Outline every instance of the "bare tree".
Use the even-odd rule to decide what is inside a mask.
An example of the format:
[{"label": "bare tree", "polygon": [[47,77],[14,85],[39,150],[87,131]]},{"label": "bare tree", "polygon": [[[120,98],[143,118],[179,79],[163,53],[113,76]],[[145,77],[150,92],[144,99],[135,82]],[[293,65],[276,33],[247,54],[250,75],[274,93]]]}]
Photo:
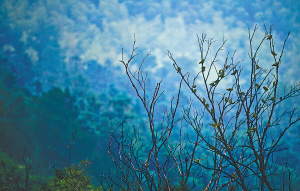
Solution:
[{"label": "bare tree", "polygon": [[[222,67],[216,64],[219,52],[223,50],[226,40],[224,38],[222,44],[214,55],[212,60],[208,59],[212,45],[215,41],[208,39],[206,35],[198,36],[198,43],[201,55],[201,59],[199,63],[200,70],[193,78],[189,72],[184,73],[184,67],[176,62],[174,57],[168,50],[167,54],[172,61],[174,68],[181,78],[178,89],[178,94],[172,98],[169,111],[164,112],[164,120],[160,123],[155,122],[154,117],[155,108],[157,101],[164,92],[159,90],[162,82],[158,82],[150,97],[146,86],[147,72],[141,70],[145,60],[150,54],[146,56],[137,70],[133,73],[129,67],[131,62],[138,54],[135,53],[137,49],[135,37],[131,56],[128,61],[120,60],[124,67],[131,84],[142,103],[148,117],[146,129],[143,125],[134,128],[134,136],[130,135],[124,131],[123,126],[127,119],[111,131],[111,139],[109,149],[109,153],[117,168],[117,172],[102,177],[101,181],[104,189],[118,188],[122,190],[191,190],[197,188],[198,181],[205,184],[204,190],[238,189],[243,190],[293,190],[293,172],[287,166],[273,162],[279,152],[286,150],[281,145],[280,141],[289,128],[300,120],[300,116],[295,109],[278,114],[277,107],[291,97],[299,96],[300,90],[300,83],[295,84],[289,91],[280,92],[278,86],[280,80],[279,71],[282,61],[285,44],[288,38],[288,34],[280,51],[275,50],[274,41],[272,34],[272,25],[268,30],[264,23],[265,33],[256,49],[252,45],[257,26],[249,34],[250,49],[249,56],[251,67],[250,71],[244,71],[240,61],[234,62],[234,53],[230,60],[228,53]],[[177,117],[180,94],[184,83],[187,86],[196,100],[201,103],[204,107],[194,109],[191,101],[183,110],[183,118]],[[263,43],[268,43],[273,60],[268,68],[259,67],[258,53]],[[194,129],[194,138],[182,132],[184,121]],[[233,83],[227,89],[220,85],[229,75],[234,78]],[[179,141],[175,145],[171,138],[177,126],[179,127]],[[150,140],[144,140],[140,130],[150,132]],[[198,88],[196,82],[199,78],[203,82],[202,89]],[[247,85],[242,85],[240,81],[245,77],[248,81]],[[200,180],[205,175],[210,174],[208,179]],[[210,129],[211,134],[203,130]],[[143,148],[150,145],[147,151]],[[205,118],[209,118],[210,124]],[[199,153],[205,153],[205,157]]]},{"label": "bare tree", "polygon": [[[21,158],[24,164],[22,165],[13,164],[11,168],[9,163],[6,164],[3,160],[1,163],[1,169],[3,173],[4,177],[3,178],[1,174],[1,189],[8,190],[26,190],[24,191],[30,190],[31,186],[30,185],[30,176],[33,174],[32,169],[34,163],[30,156],[31,155],[25,156],[26,150],[26,148],[24,148],[23,154]],[[25,180],[23,180],[21,175],[19,174],[22,173],[24,167],[25,171]]]},{"label": "bare tree", "polygon": [[83,160],[77,165],[71,164],[72,149],[72,145],[75,140],[75,136],[78,131],[76,129],[74,133],[72,133],[72,138],[71,142],[67,146],[69,150],[68,160],[69,164],[67,168],[61,169],[57,169],[54,161],[52,168],[54,169],[55,173],[55,177],[57,177],[60,181],[59,183],[55,184],[53,189],[57,189],[58,190],[62,189],[67,190],[74,190],[78,191],[81,190],[85,190],[89,187],[91,179],[87,176],[87,170],[90,164],[90,162],[86,159],[87,160]]}]

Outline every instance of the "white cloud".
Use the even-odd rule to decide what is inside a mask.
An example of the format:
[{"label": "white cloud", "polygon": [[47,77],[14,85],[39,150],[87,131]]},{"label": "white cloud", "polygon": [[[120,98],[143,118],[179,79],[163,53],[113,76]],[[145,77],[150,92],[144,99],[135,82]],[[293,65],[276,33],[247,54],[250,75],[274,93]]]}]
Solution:
[{"label": "white cloud", "polygon": [[[96,60],[101,64],[109,61],[116,65],[121,63],[118,62],[122,47],[128,58],[132,50],[133,38],[133,33],[136,33],[137,44],[142,50],[151,51],[153,57],[156,63],[156,68],[151,69],[153,72],[158,69],[172,63],[166,55],[167,49],[173,53],[174,57],[184,62],[181,63],[183,68],[185,63],[198,63],[200,59],[199,49],[196,34],[204,33],[210,38],[218,40],[212,47],[211,54],[208,59],[211,60],[214,54],[221,44],[223,36],[227,37],[226,49],[220,53],[218,58],[219,62],[217,64],[221,67],[226,57],[228,50],[232,54],[236,49],[235,58],[236,62],[240,60],[245,59],[243,66],[249,69],[249,54],[248,26],[245,21],[238,17],[238,15],[248,16],[249,14],[245,8],[234,4],[237,13],[229,14],[233,7],[223,6],[225,10],[220,10],[218,3],[211,1],[192,5],[185,1],[181,3],[181,9],[174,8],[171,1],[164,1],[160,4],[156,3],[147,2],[147,12],[134,15],[129,14],[131,6],[126,7],[126,3],[120,3],[116,0],[110,1],[101,1],[98,11],[94,9],[95,14],[102,14],[102,31],[95,25],[91,23],[85,18],[80,18],[81,26],[73,25],[80,29],[78,34],[73,44],[69,43],[65,47],[70,46],[74,47],[76,43],[79,47],[80,51],[74,50],[68,54],[71,56],[72,52],[81,52],[81,58],[84,60],[92,59]],[[290,14],[289,10],[278,3],[263,2],[257,1],[253,5],[256,12],[254,17],[259,24],[253,43],[254,48],[258,46],[265,33],[259,14],[267,18],[265,23],[268,25],[268,18],[275,14],[272,8],[272,6],[281,7],[276,14]],[[259,57],[261,66],[265,67],[269,66],[272,61],[270,52],[267,41],[261,47]],[[279,33],[277,32],[278,28],[274,28],[273,35],[276,41],[275,50],[280,50],[283,40]],[[148,21],[145,15],[151,13],[157,13],[152,19]],[[297,46],[290,46],[294,48],[287,50],[294,52],[297,59]],[[292,36],[293,43],[299,44],[299,38]],[[269,7],[264,10],[258,7],[263,5]],[[198,69],[198,64],[193,68],[189,68],[193,70]],[[88,11],[88,7],[79,9]],[[254,24],[249,27],[253,30]]]}]

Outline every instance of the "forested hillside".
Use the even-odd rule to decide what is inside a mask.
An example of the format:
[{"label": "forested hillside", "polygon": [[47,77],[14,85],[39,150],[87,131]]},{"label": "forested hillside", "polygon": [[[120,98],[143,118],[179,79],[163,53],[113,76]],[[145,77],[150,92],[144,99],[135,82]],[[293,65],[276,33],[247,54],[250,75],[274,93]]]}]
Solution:
[{"label": "forested hillside", "polygon": [[[203,106],[201,102],[193,102],[189,86],[181,86],[180,66],[174,73],[173,60],[165,58],[166,54],[155,47],[159,42],[166,51],[170,48],[175,50],[178,63],[183,63],[182,70],[190,69],[190,75],[197,75],[201,62],[194,67],[194,62],[200,56],[181,52],[176,47],[169,47],[163,42],[170,37],[171,45],[186,49],[191,48],[179,43],[172,35],[180,32],[167,27],[181,27],[183,20],[175,21],[169,18],[180,14],[161,15],[155,16],[142,12],[137,2],[85,0],[1,0],[0,5],[0,184],[0,190],[71,190],[76,187],[82,190],[102,190],[100,184],[104,185],[103,175],[119,174],[108,150],[116,152],[120,145],[131,146],[143,141],[147,143],[139,145],[132,150],[138,150],[144,161],[153,151],[151,139],[156,137],[149,130],[148,124],[152,123],[162,129],[172,123],[172,134],[161,150],[162,155],[157,156],[157,161],[171,160],[169,147],[177,147],[172,152],[177,151],[181,146],[175,146],[184,138],[195,139],[197,134],[184,118],[184,108],[191,103],[196,109]],[[148,72],[145,82],[145,98],[151,100],[152,96],[151,92],[163,78],[161,88],[164,92],[154,104],[153,115],[154,121],[149,120],[149,114],[143,109],[151,103],[142,102],[136,95],[136,90],[132,85],[120,60],[133,58],[133,51],[137,49],[137,54],[131,62],[132,73],[140,71],[139,65],[143,63],[142,70]],[[275,162],[281,169],[286,163],[295,174],[299,173],[300,136],[298,123],[290,128],[280,142],[283,154],[274,156]],[[281,66],[284,70],[280,72],[284,80],[275,86],[281,91],[286,92],[297,79],[297,66],[292,50],[294,45],[287,44],[286,50],[288,57],[282,59],[292,64],[294,71],[287,65]],[[290,96],[287,104],[279,104],[274,113],[279,119],[282,112],[300,105],[297,97]],[[237,46],[237,58],[248,57],[248,52],[241,52],[240,44],[244,47],[245,41],[228,46],[228,50],[221,53],[220,60],[229,62],[227,51],[233,50]],[[154,26],[159,32],[152,34],[135,34],[146,19],[150,19],[149,29]],[[196,187],[202,189],[212,174],[201,167],[201,178]],[[177,96],[179,83],[181,88],[178,104],[178,112],[170,119],[170,113],[174,112],[173,105]],[[180,179],[174,179],[174,188],[187,189]],[[263,70],[267,69],[269,55],[261,59]],[[154,21],[159,21],[169,33],[160,36],[162,30]],[[199,156],[205,158],[209,151],[201,147]],[[208,115],[203,115],[201,119],[206,124],[212,124]],[[205,86],[203,82],[195,81],[198,87],[198,92],[203,96],[200,88]],[[143,170],[148,168],[150,162],[139,161]],[[132,49],[132,45],[138,45],[140,38],[142,45],[149,46]],[[149,42],[155,35],[159,36],[157,42],[152,44]],[[282,118],[282,125],[288,125],[290,118]],[[204,128],[205,136],[210,136],[212,131],[208,128]],[[241,86],[249,85],[249,80],[241,79]],[[246,72],[251,70],[248,62],[243,67]],[[235,78],[231,77],[223,86],[227,86]],[[279,129],[273,128],[272,133],[282,133]],[[136,23],[131,32],[130,23]],[[175,3],[174,7],[186,6]],[[183,34],[191,32],[195,31],[184,30]],[[168,2],[164,1],[164,6],[169,7]],[[133,9],[137,12],[124,11]],[[290,36],[295,40],[295,33]],[[197,46],[196,36],[193,40]],[[219,50],[213,46],[212,51]],[[192,50],[199,48],[193,45]],[[180,122],[173,123],[175,118]],[[74,176],[77,181],[74,187]],[[185,147],[189,153],[191,148]],[[199,110],[194,109],[194,115]],[[148,171],[154,173],[154,168]],[[143,16],[139,20],[136,16]],[[118,39],[125,39],[122,43]],[[123,151],[131,150],[127,147]],[[151,36],[145,41],[147,35]],[[157,11],[152,7],[151,11]],[[155,56],[151,56],[151,50]]]},{"label": "forested hillside", "polygon": [[[25,168],[22,157],[25,148],[25,157],[33,162],[33,166],[31,170],[35,175],[29,179],[30,188],[37,188],[46,182],[51,183],[47,180],[35,182],[43,177],[54,176],[55,172],[53,164],[58,168],[69,167],[69,151],[68,146],[72,140],[72,134],[78,130],[72,147],[71,164],[77,164],[82,160],[88,160],[91,164],[91,173],[95,181],[94,171],[99,174],[106,173],[112,163],[107,153],[110,136],[111,124],[117,125],[127,114],[128,119],[135,119],[142,118],[141,114],[137,114],[138,105],[133,105],[131,99],[125,91],[120,88],[114,75],[114,68],[107,63],[103,66],[92,60],[84,63],[87,68],[82,70],[83,63],[78,56],[66,57],[66,51],[61,44],[62,34],[56,13],[56,6],[50,1],[1,1],[0,47],[0,93],[0,144],[1,152],[5,157],[1,158],[2,165],[6,167],[6,171],[1,167],[1,181],[9,181],[10,175],[14,174],[20,183],[21,187],[25,188]],[[12,160],[19,166],[12,174],[13,166]],[[2,189],[10,185],[16,186],[13,180],[8,185],[3,183]],[[69,1],[65,6],[70,6]]]}]

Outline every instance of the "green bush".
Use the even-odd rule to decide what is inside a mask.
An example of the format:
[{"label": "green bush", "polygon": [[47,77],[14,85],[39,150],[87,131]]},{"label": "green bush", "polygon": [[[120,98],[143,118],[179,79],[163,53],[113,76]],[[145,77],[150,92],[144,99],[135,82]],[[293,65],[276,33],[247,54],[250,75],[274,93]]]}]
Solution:
[{"label": "green bush", "polygon": [[42,186],[41,190],[47,191],[50,190],[60,191],[71,190],[89,190],[98,191],[102,190],[101,188],[97,188],[91,185],[91,179],[87,172],[87,169],[90,163],[88,160],[83,160],[77,165],[75,165],[70,167],[62,168],[64,169],[55,168],[55,176],[51,178],[50,178],[48,182]]}]

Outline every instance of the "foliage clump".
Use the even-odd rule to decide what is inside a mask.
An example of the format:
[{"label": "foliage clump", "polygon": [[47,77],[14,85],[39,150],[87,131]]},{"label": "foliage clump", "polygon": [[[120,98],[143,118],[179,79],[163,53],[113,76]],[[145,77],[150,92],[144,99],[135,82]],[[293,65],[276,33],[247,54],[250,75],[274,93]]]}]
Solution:
[{"label": "foliage clump", "polygon": [[91,163],[87,160],[82,160],[78,165],[74,165],[70,167],[60,168],[55,168],[55,176],[49,179],[48,183],[42,186],[42,190],[55,190],[59,191],[72,190],[81,190],[79,191],[87,190],[98,191],[102,189],[98,188],[97,188],[91,185],[91,179],[89,175],[88,174],[87,169],[90,164]]}]

